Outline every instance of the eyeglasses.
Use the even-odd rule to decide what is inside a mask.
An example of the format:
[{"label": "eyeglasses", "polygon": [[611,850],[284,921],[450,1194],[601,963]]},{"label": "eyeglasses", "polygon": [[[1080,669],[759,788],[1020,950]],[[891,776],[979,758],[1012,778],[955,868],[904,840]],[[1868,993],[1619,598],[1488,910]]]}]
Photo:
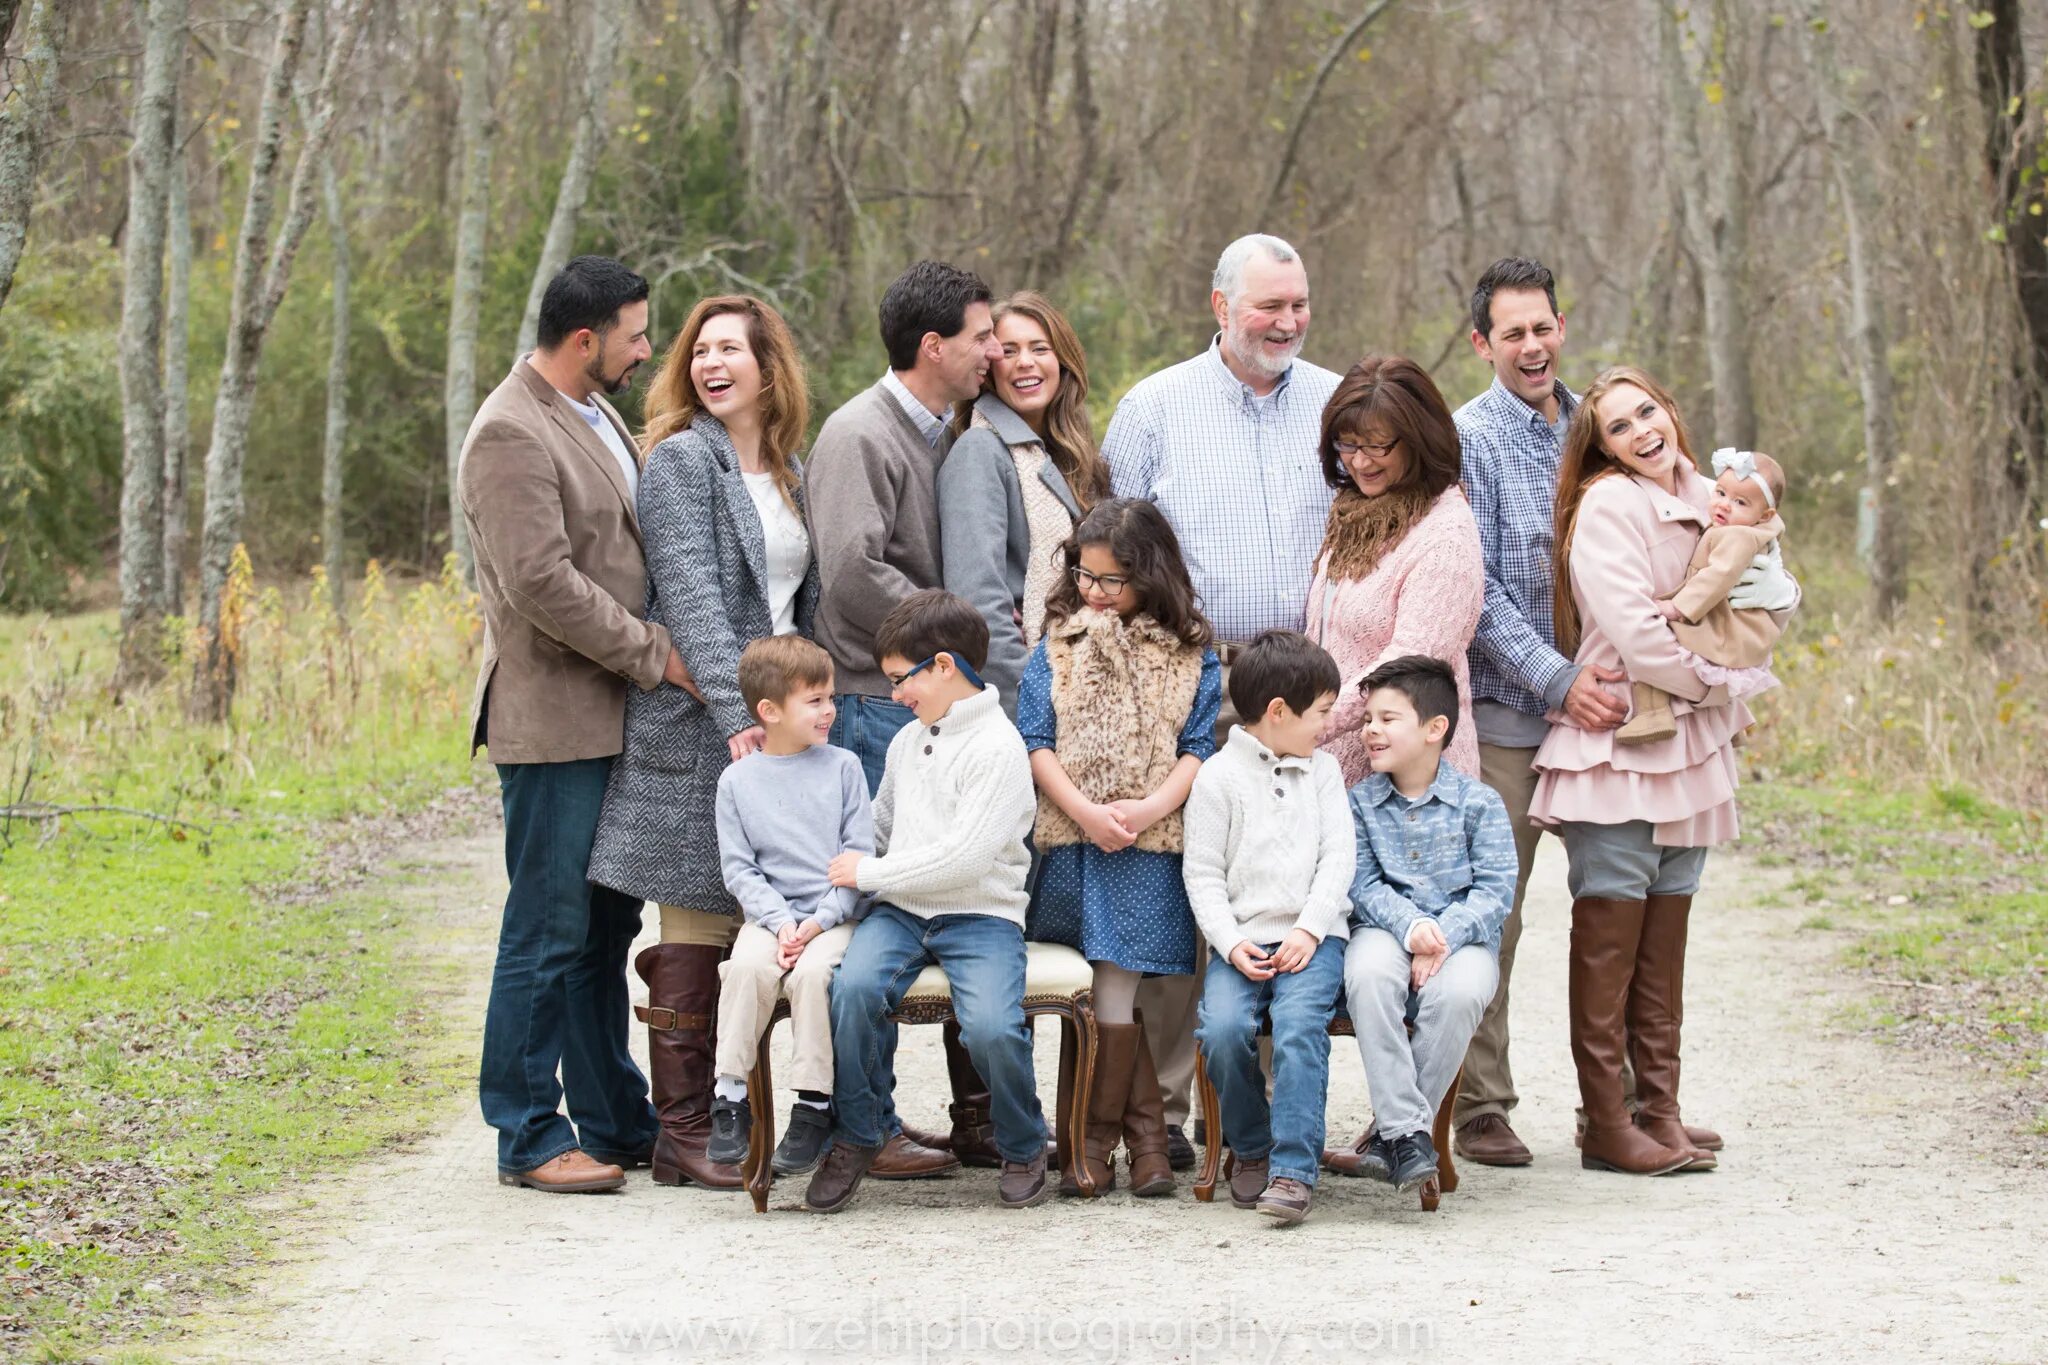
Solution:
[{"label": "eyeglasses", "polygon": [[938,656],[934,655],[915,665],[900,675],[884,674],[885,678],[893,688],[901,687],[903,683],[920,672],[932,666]]},{"label": "eyeglasses", "polygon": [[1400,443],[1398,439],[1385,443],[1355,442],[1340,438],[1333,441],[1334,450],[1341,457],[1350,457],[1365,451],[1373,453],[1377,458],[1384,458]]},{"label": "eyeglasses", "polygon": [[1070,574],[1077,587],[1085,591],[1091,587],[1101,592],[1104,596],[1112,598],[1119,596],[1130,583],[1129,577],[1117,575],[1098,575],[1078,566],[1070,568]]}]

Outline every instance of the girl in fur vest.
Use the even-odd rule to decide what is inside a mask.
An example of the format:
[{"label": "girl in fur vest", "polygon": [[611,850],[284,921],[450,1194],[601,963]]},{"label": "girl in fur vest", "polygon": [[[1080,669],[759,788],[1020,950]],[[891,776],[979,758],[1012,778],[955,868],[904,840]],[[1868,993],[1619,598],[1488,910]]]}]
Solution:
[{"label": "girl in fur vest", "polygon": [[1074,946],[1091,962],[1099,1044],[1083,1155],[1099,1192],[1114,1187],[1112,1152],[1122,1136],[1132,1192],[1143,1197],[1173,1191],[1161,1089],[1134,1007],[1138,984],[1147,975],[1190,974],[1198,963],[1198,935],[1182,879],[1182,808],[1203,760],[1216,751],[1213,734],[1221,701],[1221,667],[1170,524],[1149,500],[1113,499],[1096,504],[1062,548],[1064,570],[1046,599],[1045,630],[1020,683],[1018,718],[1040,794],[1034,838],[1042,863],[1030,910],[1028,938]]}]

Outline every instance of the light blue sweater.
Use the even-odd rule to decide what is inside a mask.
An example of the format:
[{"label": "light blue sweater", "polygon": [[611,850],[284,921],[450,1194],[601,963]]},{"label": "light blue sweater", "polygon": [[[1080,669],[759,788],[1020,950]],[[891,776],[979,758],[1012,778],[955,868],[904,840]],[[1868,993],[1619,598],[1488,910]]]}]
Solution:
[{"label": "light blue sweater", "polygon": [[724,883],[738,901],[747,921],[773,932],[815,918],[821,931],[859,916],[864,898],[856,889],[831,887],[826,866],[844,849],[872,854],[875,848],[870,800],[859,758],[845,750],[820,743],[788,757],[758,751],[727,768],[718,780],[716,826]]}]

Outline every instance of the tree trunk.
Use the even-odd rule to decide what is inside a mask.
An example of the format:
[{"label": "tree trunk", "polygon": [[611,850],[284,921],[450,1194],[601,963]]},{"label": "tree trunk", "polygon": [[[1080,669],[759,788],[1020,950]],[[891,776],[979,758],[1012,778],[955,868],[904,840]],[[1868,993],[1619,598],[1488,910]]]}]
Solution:
[{"label": "tree trunk", "polygon": [[171,616],[184,611],[184,563],[189,522],[188,475],[190,436],[189,395],[190,355],[188,319],[193,246],[188,195],[188,176],[184,148],[174,148],[169,169],[167,228],[168,282],[164,320],[163,367],[163,469],[162,612]]},{"label": "tree trunk", "polygon": [[1858,544],[1865,552],[1875,612],[1885,621],[1892,620],[1906,597],[1908,546],[1904,501],[1896,474],[1898,445],[1884,293],[1875,281],[1874,234],[1884,214],[1869,137],[1850,109],[1850,89],[1837,57],[1835,36],[1819,3],[1809,0],[1809,45],[1825,144],[1841,200],[1846,230],[1851,309],[1851,338],[1857,366],[1865,444],[1865,483],[1859,508]]},{"label": "tree trunk", "polygon": [[151,0],[146,9],[144,49],[128,158],[129,188],[119,353],[123,424],[123,458],[119,553],[120,635],[116,690],[155,680],[162,673],[161,634],[163,546],[163,402],[160,366],[169,163],[174,152],[177,93],[185,39],[187,0]]},{"label": "tree trunk", "polygon": [[[1756,422],[1749,353],[1751,339],[1743,279],[1748,219],[1746,94],[1729,90],[1727,51],[1731,33],[1724,0],[1716,0],[1703,76],[1695,74],[1683,50],[1679,12],[1669,0],[1651,0],[1657,12],[1666,115],[1672,145],[1666,162],[1678,179],[1683,226],[1701,277],[1706,349],[1710,379],[1714,444],[1751,447],[1756,439]],[[1706,136],[1702,135],[1699,107],[1707,109]],[[1704,168],[1704,185],[1696,177],[1695,168]]]},{"label": "tree trunk", "polygon": [[338,25],[292,175],[284,221],[274,242],[270,237],[286,118],[312,0],[287,0],[266,77],[243,217],[238,234],[228,329],[205,468],[204,512],[200,550],[200,637],[191,706],[195,719],[225,720],[232,706],[240,644],[237,614],[223,611],[225,590],[241,536],[243,505],[242,480],[259,362],[268,331],[289,280],[291,268],[313,214],[314,178],[332,133],[336,87],[363,20],[368,0],[354,0]]},{"label": "tree trunk", "polygon": [[462,0],[458,13],[458,67],[462,84],[458,112],[458,138],[462,163],[444,382],[444,440],[451,547],[465,581],[473,581],[473,557],[459,501],[458,470],[461,449],[475,412],[476,348],[489,202],[489,175],[495,127],[491,112],[484,7],[488,0]]},{"label": "tree trunk", "polygon": [[[58,77],[64,33],[63,6],[58,0],[31,0],[21,58],[16,70],[15,83],[0,106],[0,306],[4,306],[25,244],[38,173],[45,146],[45,129],[58,92]],[[7,25],[11,29],[15,16],[10,12]]]},{"label": "tree trunk", "polygon": [[594,0],[591,8],[582,103],[549,225],[531,282],[515,350],[514,361],[535,349],[539,312],[546,285],[570,257],[578,216],[584,203],[599,154],[606,105],[623,24],[618,0]]},{"label": "tree trunk", "polygon": [[323,167],[323,194],[332,255],[332,319],[322,471],[322,531],[323,559],[334,611],[340,616],[346,604],[342,507],[344,460],[348,421],[348,391],[350,315],[350,265],[349,242],[337,174],[331,156]]}]

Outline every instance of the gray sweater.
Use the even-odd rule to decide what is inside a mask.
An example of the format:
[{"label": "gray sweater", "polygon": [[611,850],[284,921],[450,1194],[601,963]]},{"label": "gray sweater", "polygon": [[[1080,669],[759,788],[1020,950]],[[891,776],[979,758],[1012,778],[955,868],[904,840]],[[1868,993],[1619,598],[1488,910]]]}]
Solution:
[{"label": "gray sweater", "polygon": [[811,917],[825,930],[859,915],[861,892],[830,886],[826,870],[831,859],[846,849],[872,854],[875,847],[870,801],[860,760],[846,750],[820,744],[786,757],[758,751],[723,771],[717,786],[716,829],[725,884],[739,903],[747,921],[773,932]]},{"label": "gray sweater", "polygon": [[886,698],[892,690],[872,656],[879,625],[898,602],[917,590],[942,586],[940,529],[935,483],[948,443],[934,450],[886,388],[879,381],[836,410],[822,425],[804,474],[814,554],[822,581],[814,637],[834,660],[838,692]]}]

